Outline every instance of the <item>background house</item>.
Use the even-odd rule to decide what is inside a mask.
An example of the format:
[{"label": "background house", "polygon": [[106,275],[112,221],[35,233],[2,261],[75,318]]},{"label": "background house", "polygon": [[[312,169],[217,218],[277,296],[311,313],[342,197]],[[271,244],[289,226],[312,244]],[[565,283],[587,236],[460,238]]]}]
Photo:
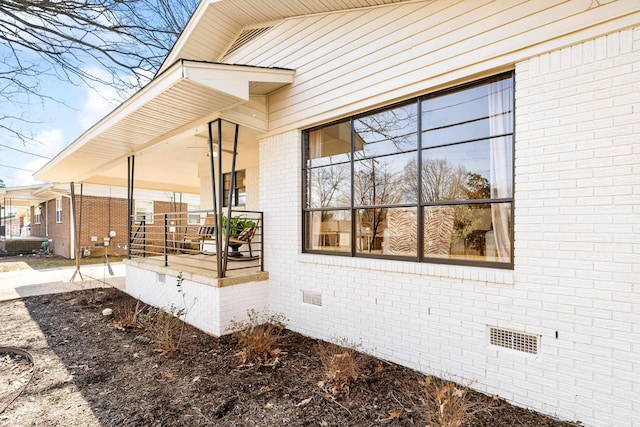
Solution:
[{"label": "background house", "polygon": [[[51,253],[68,258],[75,258],[76,233],[73,222],[70,186],[66,184],[46,184],[25,187],[5,188],[3,196],[5,205],[18,204],[26,213],[24,222],[29,226],[17,233],[14,226],[14,236],[31,237],[49,241]],[[80,256],[85,257],[91,256],[116,255],[123,256],[127,254],[128,233],[127,218],[127,195],[126,188],[97,185],[82,185],[82,195],[78,184],[75,194],[80,234]],[[199,199],[198,195],[144,190],[138,190],[133,203],[135,212],[141,217],[150,217],[156,212],[199,210]]]},{"label": "background house", "polygon": [[[209,123],[223,120],[240,125],[238,157],[247,173],[247,201],[264,215],[264,264],[269,280],[219,285],[201,277],[188,277],[182,284],[187,295],[199,298],[190,321],[216,335],[247,308],[262,307],[285,314],[292,329],[321,339],[347,338],[380,357],[430,373],[459,378],[482,391],[543,412],[590,425],[640,425],[640,301],[639,182],[640,5],[634,1],[548,0],[532,2],[492,1],[308,1],[264,8],[259,0],[203,1],[152,83],[102,121],[38,173],[42,178],[93,181],[127,176],[122,156],[137,156],[138,185],[170,190],[180,185],[199,188],[204,207],[211,208],[219,178],[212,175],[206,149],[188,151]],[[127,292],[159,305],[180,304],[180,295],[170,290],[176,271],[130,263],[127,272]],[[448,168],[450,192],[429,182],[436,160],[466,168]],[[401,191],[387,198],[379,197],[388,177],[411,177]],[[160,176],[152,166],[178,157],[180,175]],[[114,149],[113,157],[80,162],[92,148],[97,153],[103,145]],[[130,128],[137,131],[135,144],[110,138]],[[220,132],[216,143],[229,147],[232,133]],[[231,157],[224,156],[223,173],[232,170]]]}]

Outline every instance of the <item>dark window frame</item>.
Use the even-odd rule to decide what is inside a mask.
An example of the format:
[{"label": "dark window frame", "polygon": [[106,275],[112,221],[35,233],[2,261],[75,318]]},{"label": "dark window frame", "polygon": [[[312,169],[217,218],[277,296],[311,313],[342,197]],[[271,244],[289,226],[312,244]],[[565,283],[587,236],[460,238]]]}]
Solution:
[{"label": "dark window frame", "polygon": [[[514,70],[496,75],[380,108],[311,128],[302,131],[302,148],[301,153],[302,175],[302,245],[301,249],[303,253],[353,257],[410,261],[415,262],[510,269],[514,268],[514,256],[515,236],[514,227],[515,187],[515,143],[516,139],[515,118],[515,75]],[[422,170],[423,151],[446,146],[450,146],[499,137],[499,135],[482,136],[478,138],[439,145],[423,146],[423,133],[429,130],[422,129],[422,103],[431,99],[463,90],[488,84],[499,79],[511,79],[513,109],[511,113],[511,130],[505,134],[509,139],[506,143],[510,144],[511,156],[511,192],[510,197],[451,200],[424,201],[422,191],[422,173],[417,173],[417,201],[412,204],[398,204],[362,206],[354,204],[354,166],[360,159],[354,159],[356,130],[353,125],[355,120],[401,107],[416,105],[416,128],[417,148],[406,152],[415,152],[418,171]],[[492,206],[499,203],[508,204],[510,227],[509,232],[510,254],[508,262],[466,258],[425,256],[424,249],[425,242],[423,213],[426,207],[433,206],[484,205]],[[350,127],[351,135],[351,151],[348,155],[349,159],[346,163],[350,165],[351,205],[347,206],[309,207],[308,182],[308,172],[324,166],[308,166],[307,159],[310,132],[328,127],[347,123]],[[417,238],[416,257],[389,254],[357,252],[357,211],[368,208],[382,209],[391,208],[417,208]],[[331,211],[344,211],[351,221],[350,250],[343,251],[312,249],[307,241],[310,235],[310,222],[307,217],[313,212],[328,212]],[[369,156],[375,159],[399,153]]]},{"label": "dark window frame", "polygon": [[[232,203],[232,207],[239,207],[246,206],[246,169],[235,171],[235,187],[233,193]],[[223,173],[223,207],[228,207],[229,193],[230,190],[231,172]],[[244,194],[244,204],[239,204],[240,198],[240,194]]]}]

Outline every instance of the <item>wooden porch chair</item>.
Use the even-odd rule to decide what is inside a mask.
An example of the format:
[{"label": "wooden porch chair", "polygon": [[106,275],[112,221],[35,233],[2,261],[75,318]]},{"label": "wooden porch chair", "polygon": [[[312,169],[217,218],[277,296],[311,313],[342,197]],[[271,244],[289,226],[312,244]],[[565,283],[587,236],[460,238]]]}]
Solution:
[{"label": "wooden porch chair", "polygon": [[[193,225],[185,227],[183,247],[185,249],[197,251],[201,253],[213,253],[211,252],[205,252],[205,244],[215,242],[215,225],[214,216],[211,214],[207,214],[203,224],[198,226]],[[195,233],[192,231],[196,230]]]},{"label": "wooden porch chair", "polygon": [[215,252],[211,252],[206,250],[206,244],[214,244],[216,240],[215,235],[215,218],[213,214],[207,213],[203,224],[199,227],[197,235],[199,239],[200,243],[200,252],[202,253],[215,254]]}]

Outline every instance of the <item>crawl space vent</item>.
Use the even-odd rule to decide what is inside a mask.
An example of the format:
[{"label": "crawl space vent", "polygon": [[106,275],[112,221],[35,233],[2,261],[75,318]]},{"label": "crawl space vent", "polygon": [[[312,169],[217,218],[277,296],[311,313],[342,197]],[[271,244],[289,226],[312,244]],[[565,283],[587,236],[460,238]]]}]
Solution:
[{"label": "crawl space vent", "polygon": [[162,273],[157,273],[157,281],[160,283],[166,283],[166,274]]},{"label": "crawl space vent", "polygon": [[236,38],[232,44],[227,50],[222,58],[225,58],[255,38],[256,38],[273,27],[261,27],[259,28],[254,28],[243,30]]},{"label": "crawl space vent", "polygon": [[531,354],[538,354],[538,336],[535,335],[512,331],[499,328],[491,327],[490,330],[490,344],[501,347],[526,353]]},{"label": "crawl space vent", "polygon": [[302,293],[303,299],[303,303],[319,306],[322,306],[322,297],[321,293],[316,292],[306,291],[303,290]]}]

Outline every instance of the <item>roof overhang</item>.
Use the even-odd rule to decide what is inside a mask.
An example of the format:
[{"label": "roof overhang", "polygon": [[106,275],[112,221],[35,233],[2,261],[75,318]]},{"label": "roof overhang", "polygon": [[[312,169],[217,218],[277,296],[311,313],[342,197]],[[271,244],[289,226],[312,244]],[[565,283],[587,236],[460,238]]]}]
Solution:
[{"label": "roof overhang", "polygon": [[381,6],[413,0],[315,0],[270,2],[251,0],[203,0],[196,9],[174,46],[167,56],[159,71],[162,72],[179,58],[186,58],[208,60],[220,60],[235,38],[243,28],[273,22],[292,17],[346,10]]},{"label": "roof overhang", "polygon": [[50,199],[67,195],[60,187],[49,183],[45,183],[43,184],[38,184],[23,186],[10,187],[0,188],[0,204],[4,206],[9,204],[13,207],[21,207],[26,208]]},{"label": "roof overhang", "polygon": [[[58,182],[89,182],[104,183],[99,179],[91,180],[102,172],[118,165],[126,164],[126,159],[160,143],[220,116],[224,112],[249,101],[251,96],[267,94],[293,82],[295,72],[291,70],[224,64],[185,60],[179,60],[134,95],[89,129],[42,168],[34,175],[38,180]],[[170,173],[165,172],[166,182],[159,182],[155,176],[152,180],[156,189],[198,193],[198,180],[178,182]],[[173,159],[173,165],[179,169],[178,159]],[[121,178],[126,184],[126,172]],[[142,183],[145,176],[138,175]]]}]

